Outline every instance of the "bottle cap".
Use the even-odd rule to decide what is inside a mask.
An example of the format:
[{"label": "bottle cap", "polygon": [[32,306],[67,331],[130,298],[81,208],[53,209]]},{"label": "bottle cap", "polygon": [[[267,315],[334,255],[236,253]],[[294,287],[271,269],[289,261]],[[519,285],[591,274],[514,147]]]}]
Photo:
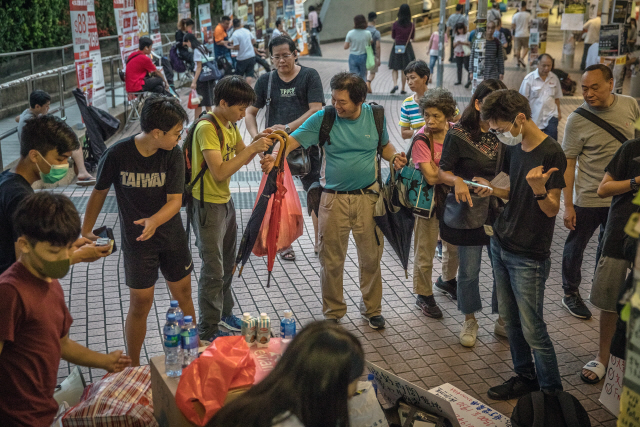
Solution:
[{"label": "bottle cap", "polygon": [[192,322],[193,319],[192,316],[185,316],[184,319],[184,323],[188,323]]},{"label": "bottle cap", "polygon": [[285,310],[284,313],[284,317],[287,318],[292,318],[292,311],[290,310]]},{"label": "bottle cap", "polygon": [[250,320],[251,318],[251,314],[249,313],[243,313],[243,320]]},{"label": "bottle cap", "polygon": [[261,319],[268,319],[268,315],[265,313],[261,313],[260,316]]},{"label": "bottle cap", "polygon": [[167,315],[167,320],[172,322],[176,320],[176,318],[175,314],[171,313]]},{"label": "bottle cap", "polygon": [[170,303],[170,307],[175,308],[176,308],[180,305],[179,304],[177,300],[171,300]]}]

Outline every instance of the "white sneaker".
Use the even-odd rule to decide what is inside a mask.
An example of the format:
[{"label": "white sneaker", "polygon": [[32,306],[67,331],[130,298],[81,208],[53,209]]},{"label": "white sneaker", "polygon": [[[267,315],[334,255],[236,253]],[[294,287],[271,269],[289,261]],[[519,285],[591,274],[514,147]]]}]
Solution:
[{"label": "white sneaker", "polygon": [[459,337],[461,345],[468,347],[474,347],[477,337],[478,325],[476,319],[470,319],[463,323],[461,332]]},{"label": "white sneaker", "polygon": [[500,318],[502,317],[498,317],[495,322],[494,327],[494,332],[496,335],[508,338],[506,330],[506,326],[505,322]]}]

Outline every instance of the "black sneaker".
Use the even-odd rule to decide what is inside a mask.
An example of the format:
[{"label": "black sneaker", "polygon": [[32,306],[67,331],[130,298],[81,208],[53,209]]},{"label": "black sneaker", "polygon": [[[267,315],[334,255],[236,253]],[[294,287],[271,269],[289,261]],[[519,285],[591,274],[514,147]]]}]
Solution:
[{"label": "black sneaker", "polygon": [[511,378],[502,384],[489,389],[487,393],[488,397],[494,400],[508,400],[518,398],[528,393],[535,391],[539,391],[540,387],[537,378],[531,380],[519,375],[518,375]]},{"label": "black sneaker", "polygon": [[457,279],[455,278],[449,281],[443,281],[441,275],[434,284],[437,289],[451,297],[453,300],[457,300]]},{"label": "black sneaker", "polygon": [[370,327],[374,329],[381,329],[385,327],[385,320],[383,316],[381,315],[374,316],[368,317],[363,314],[362,317],[367,320],[368,320],[369,324]]},{"label": "black sneaker", "polygon": [[421,309],[422,312],[425,316],[438,319],[443,317],[442,311],[440,309],[437,305],[433,296],[433,295],[428,296],[418,295],[416,301],[416,306]]},{"label": "black sneaker", "polygon": [[587,320],[591,318],[592,314],[583,301],[579,293],[575,293],[568,296],[562,297],[562,305],[569,311],[571,315],[578,318]]},{"label": "black sneaker", "polygon": [[392,90],[391,89],[390,94],[395,94],[395,93],[399,88],[398,86],[394,86]]}]

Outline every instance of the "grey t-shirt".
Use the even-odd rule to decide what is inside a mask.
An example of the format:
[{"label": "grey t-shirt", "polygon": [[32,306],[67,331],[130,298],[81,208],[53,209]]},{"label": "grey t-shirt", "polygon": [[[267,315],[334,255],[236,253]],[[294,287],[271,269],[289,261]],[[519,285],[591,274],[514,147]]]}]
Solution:
[{"label": "grey t-shirt", "polygon": [[25,122],[30,119],[35,117],[35,115],[31,112],[29,108],[28,108],[22,112],[24,113],[21,113],[17,129],[18,139],[20,141],[21,141],[21,137],[22,131],[25,125]]},{"label": "grey t-shirt", "polygon": [[372,40],[371,32],[365,29],[351,29],[347,34],[345,41],[350,43],[350,53],[354,55],[361,55],[366,54],[366,46],[371,44]]},{"label": "grey t-shirt", "polygon": [[[609,207],[611,203],[611,198],[601,199],[597,194],[597,189],[605,174],[605,169],[611,160],[614,154],[622,144],[610,134],[592,122],[575,113],[571,113],[567,119],[562,146],[567,159],[577,158],[576,173],[574,187],[574,205],[582,207]],[[634,122],[640,117],[640,109],[635,99],[631,97],[622,95],[616,95],[612,105],[605,109],[596,109],[591,107],[585,102],[581,106],[604,120],[618,130],[628,139],[633,139],[635,134]]]}]

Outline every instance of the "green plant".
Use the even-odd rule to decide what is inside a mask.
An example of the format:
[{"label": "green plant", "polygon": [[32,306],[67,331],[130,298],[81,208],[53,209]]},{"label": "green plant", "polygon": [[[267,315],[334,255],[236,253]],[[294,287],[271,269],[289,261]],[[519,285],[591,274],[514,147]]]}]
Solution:
[{"label": "green plant", "polygon": [[8,52],[57,46],[71,43],[71,33],[69,25],[69,0],[3,0],[0,9],[0,52]]},{"label": "green plant", "polygon": [[94,5],[99,36],[100,37],[117,34],[117,31],[113,6],[113,0],[95,0]]}]

